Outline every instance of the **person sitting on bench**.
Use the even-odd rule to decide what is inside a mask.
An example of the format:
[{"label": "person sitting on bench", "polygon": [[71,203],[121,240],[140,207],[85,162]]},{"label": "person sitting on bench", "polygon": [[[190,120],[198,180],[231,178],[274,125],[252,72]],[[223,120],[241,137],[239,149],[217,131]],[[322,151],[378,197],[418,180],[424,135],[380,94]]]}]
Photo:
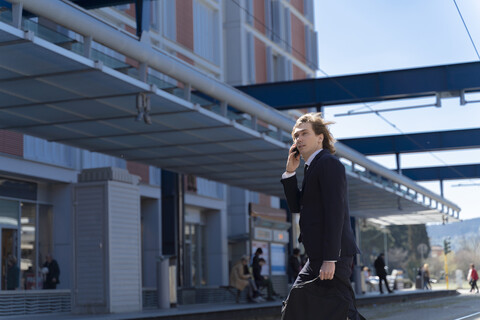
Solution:
[{"label": "person sitting on bench", "polygon": [[[248,263],[248,256],[243,256],[234,266],[231,271],[230,276],[230,285],[235,288],[240,292],[247,288],[247,298],[248,302],[253,302],[255,303],[260,302],[258,298],[254,297],[254,288],[252,284],[249,280],[251,280],[251,274],[244,274],[244,268]],[[237,297],[237,303],[238,301],[238,295]]]},{"label": "person sitting on bench", "polygon": [[261,275],[261,270],[266,261],[262,258],[259,258],[257,261],[255,258],[252,264],[253,273],[255,281],[257,288],[264,287],[268,288],[267,289],[267,296],[266,300],[271,301],[276,300],[272,297],[279,295],[274,291],[273,286],[271,279],[265,276]]}]

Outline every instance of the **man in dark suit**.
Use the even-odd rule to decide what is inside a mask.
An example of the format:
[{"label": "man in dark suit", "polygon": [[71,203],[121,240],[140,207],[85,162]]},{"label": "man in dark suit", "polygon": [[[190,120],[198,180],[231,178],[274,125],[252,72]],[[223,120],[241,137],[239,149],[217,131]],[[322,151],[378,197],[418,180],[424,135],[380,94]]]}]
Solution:
[{"label": "man in dark suit", "polygon": [[[292,136],[294,143],[290,149],[285,172],[282,176],[282,182],[288,205],[291,213],[300,213],[300,239],[309,258],[295,281],[294,286],[319,277],[320,280],[331,281],[339,290],[349,302],[349,319],[361,319],[355,307],[353,292],[351,286],[347,286],[352,270],[353,256],[359,252],[355,243],[354,236],[350,223],[345,168],[335,155],[334,140],[327,127],[330,123],[324,121],[319,113],[304,115],[298,119],[292,131]],[[305,173],[301,190],[297,186],[296,170],[300,163],[300,155],[305,161]],[[294,153],[297,148],[299,153]]]}]

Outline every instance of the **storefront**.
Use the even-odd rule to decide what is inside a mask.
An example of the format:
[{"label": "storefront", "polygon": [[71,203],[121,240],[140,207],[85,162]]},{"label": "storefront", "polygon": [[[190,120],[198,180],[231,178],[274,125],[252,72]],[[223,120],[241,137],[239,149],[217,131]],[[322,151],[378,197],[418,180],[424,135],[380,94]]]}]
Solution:
[{"label": "storefront", "polygon": [[18,281],[16,288],[25,290],[42,289],[43,283],[41,268],[47,254],[53,251],[52,229],[53,221],[53,214],[52,205],[45,203],[40,203],[37,198],[38,188],[35,183],[4,178],[0,178],[0,236],[1,242],[0,253],[2,266],[1,279],[1,290],[7,290],[7,278],[13,276],[8,274],[8,260],[14,258],[20,270]]}]

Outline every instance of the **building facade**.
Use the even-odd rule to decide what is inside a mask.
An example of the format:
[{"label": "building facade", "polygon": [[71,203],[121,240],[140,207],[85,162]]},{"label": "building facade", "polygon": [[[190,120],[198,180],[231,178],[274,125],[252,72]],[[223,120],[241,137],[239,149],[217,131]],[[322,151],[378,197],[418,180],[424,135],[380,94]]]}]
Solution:
[{"label": "building facade", "polygon": [[[165,234],[168,230],[165,208],[166,202],[162,169],[10,131],[2,130],[0,134],[0,224],[2,268],[2,291],[6,289],[7,272],[6,261],[10,255],[18,257],[20,271],[19,290],[42,290],[45,275],[41,269],[49,252],[56,259],[61,269],[60,282],[56,288],[70,292],[83,287],[80,294],[73,294],[73,307],[79,312],[119,312],[141,310],[149,298],[148,293],[158,286],[158,258],[166,253]],[[232,85],[242,85],[314,77],[317,64],[316,34],[313,27],[313,0],[159,0],[145,3],[150,5],[142,40],[215,78]],[[178,303],[202,302],[202,293],[228,284],[229,267],[243,254],[251,254],[253,243],[266,246],[277,255],[265,257],[276,259],[276,268],[263,270],[268,274],[274,273],[282,281],[286,275],[285,265],[286,259],[285,232],[289,227],[278,198],[189,175],[179,175],[177,195],[180,200],[173,227],[174,250],[167,253],[174,254],[179,292]],[[135,4],[127,4],[114,7],[95,9],[93,13],[122,30],[136,35]],[[252,217],[252,203],[258,208],[267,208],[255,216],[268,220],[268,207],[280,216],[280,227],[270,227],[271,239],[255,239],[255,228],[266,227]],[[142,68],[132,60],[96,43],[91,46],[98,53],[109,58],[128,74]],[[41,17],[28,17],[33,23],[59,34],[83,41],[80,36]],[[148,68],[146,73],[162,82],[169,92],[185,89],[184,84]],[[128,296],[136,293],[140,299],[133,301]],[[84,282],[91,274],[96,275],[91,282]],[[115,287],[129,288],[122,294]],[[283,239],[275,242],[274,234]]]}]

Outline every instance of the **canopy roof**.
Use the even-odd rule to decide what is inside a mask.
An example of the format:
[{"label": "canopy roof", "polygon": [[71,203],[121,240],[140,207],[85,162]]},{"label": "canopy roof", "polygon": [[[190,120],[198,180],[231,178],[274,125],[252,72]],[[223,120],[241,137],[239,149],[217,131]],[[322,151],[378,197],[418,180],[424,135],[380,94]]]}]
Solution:
[{"label": "canopy roof", "polygon": [[[287,133],[268,124],[259,126],[255,115],[229,111],[224,104],[216,104],[171,86],[151,77],[145,82],[138,79],[121,63],[109,61],[107,56],[97,55],[98,62],[74,52],[75,43],[62,38],[52,42],[53,35],[42,36],[50,41],[0,22],[0,129],[10,130],[77,147],[155,166],[184,174],[192,174],[231,185],[276,196],[283,197],[283,191],[279,180],[285,166],[286,157],[291,140]],[[458,219],[459,208],[454,204],[422,188],[404,177],[395,174],[338,144],[339,155],[346,165],[349,182],[351,210],[353,216],[368,218],[383,224],[402,224],[439,222],[449,217],[453,220]],[[149,114],[152,124],[148,125],[143,121],[135,121],[139,113],[137,100],[145,95],[150,99],[150,110],[139,108]],[[293,125],[294,121],[283,116]]]}]

